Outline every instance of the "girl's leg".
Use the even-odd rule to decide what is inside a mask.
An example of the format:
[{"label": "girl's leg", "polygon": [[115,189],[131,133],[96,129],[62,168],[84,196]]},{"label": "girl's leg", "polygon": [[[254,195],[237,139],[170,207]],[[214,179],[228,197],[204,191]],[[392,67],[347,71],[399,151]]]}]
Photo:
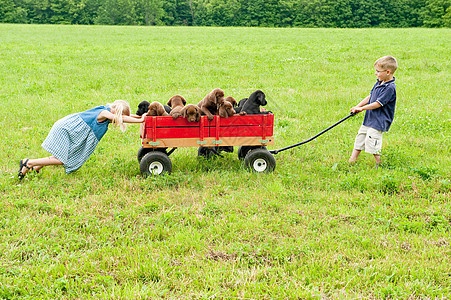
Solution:
[{"label": "girl's leg", "polygon": [[[21,172],[24,176],[29,170],[28,168],[32,168],[37,171],[39,171],[42,167],[52,165],[63,165],[63,163],[55,157],[51,156],[49,157],[37,159],[29,159],[27,163],[27,167],[23,167],[21,171]],[[25,161],[25,160],[26,159],[22,160]]]},{"label": "girl's leg", "polygon": [[140,126],[140,134],[141,138],[144,138],[144,131],[145,127],[144,123],[141,123]]}]

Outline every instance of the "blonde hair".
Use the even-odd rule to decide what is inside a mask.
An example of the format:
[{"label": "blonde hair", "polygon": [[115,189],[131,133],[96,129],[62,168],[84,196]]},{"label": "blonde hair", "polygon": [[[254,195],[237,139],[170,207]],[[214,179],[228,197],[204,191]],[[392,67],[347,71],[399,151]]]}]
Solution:
[{"label": "blonde hair", "polygon": [[374,66],[378,66],[386,70],[391,70],[393,74],[397,69],[397,60],[392,56],[384,56],[375,61]]},{"label": "blonde hair", "polygon": [[114,124],[119,127],[122,132],[126,132],[126,125],[123,121],[123,115],[130,116],[130,107],[128,103],[126,101],[122,100],[116,100],[111,104],[111,108],[115,109],[114,110],[114,118],[112,122]]}]

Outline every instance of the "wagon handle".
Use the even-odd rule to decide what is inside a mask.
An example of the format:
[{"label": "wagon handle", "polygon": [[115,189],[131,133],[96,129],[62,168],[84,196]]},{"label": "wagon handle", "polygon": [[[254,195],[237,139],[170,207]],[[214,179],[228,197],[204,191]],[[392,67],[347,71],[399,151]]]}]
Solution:
[{"label": "wagon handle", "polygon": [[325,129],[319,133],[312,137],[308,139],[298,143],[279,149],[273,150],[268,151],[273,154],[276,154],[283,151],[296,147],[309,142],[315,139],[319,136],[323,134],[331,129],[336,126],[343,122],[349,118],[357,114],[352,112],[351,113],[339,121]]}]

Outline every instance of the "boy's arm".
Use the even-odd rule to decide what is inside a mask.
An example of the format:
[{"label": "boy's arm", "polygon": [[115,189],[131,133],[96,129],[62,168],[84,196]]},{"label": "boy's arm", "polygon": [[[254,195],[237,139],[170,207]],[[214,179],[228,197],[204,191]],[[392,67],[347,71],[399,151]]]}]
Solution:
[{"label": "boy's arm", "polygon": [[358,106],[351,108],[351,112],[356,113],[358,113],[364,110],[371,110],[376,109],[382,106],[381,105],[379,102],[373,102],[373,103],[366,105],[358,107]]},{"label": "boy's arm", "polygon": [[377,102],[374,102],[368,105],[367,105],[369,101],[370,97],[370,95],[369,95],[361,101],[357,106],[350,108],[351,112],[356,113],[358,113],[364,110],[370,110],[375,109],[381,107],[381,104]]}]

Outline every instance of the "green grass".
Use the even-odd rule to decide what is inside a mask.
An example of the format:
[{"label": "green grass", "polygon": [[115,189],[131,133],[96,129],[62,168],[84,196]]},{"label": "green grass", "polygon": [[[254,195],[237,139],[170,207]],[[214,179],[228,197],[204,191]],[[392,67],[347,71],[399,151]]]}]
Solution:
[{"label": "green grass", "polygon": [[[451,293],[450,248],[451,210],[451,114],[450,93],[451,29],[308,29],[54,26],[4,25],[0,26],[0,136],[2,143],[0,164],[0,299],[144,299],[167,298],[267,299],[380,298],[400,299],[447,298]],[[125,134],[111,128],[86,164],[74,174],[66,175],[62,167],[50,167],[20,182],[16,179],[19,159],[48,156],[40,146],[54,122],[63,116],[119,99],[129,100],[134,110],[141,100],[166,102],[172,95],[181,94],[191,103],[196,103],[213,88],[219,87],[239,100],[259,88],[267,94],[268,108],[275,113],[275,149],[290,145],[310,137],[348,114],[350,108],[368,94],[375,81],[373,62],[385,54],[398,58],[399,68],[396,74],[398,98],[395,123],[384,136],[383,167],[375,169],[373,156],[363,153],[357,165],[350,166],[347,162],[362,115],[354,117],[308,144],[277,154],[275,173],[253,174],[246,171],[235,153],[210,161],[199,159],[195,148],[178,149],[171,156],[174,171],[170,176],[141,178],[136,157],[140,144],[137,125],[131,125]]]}]

